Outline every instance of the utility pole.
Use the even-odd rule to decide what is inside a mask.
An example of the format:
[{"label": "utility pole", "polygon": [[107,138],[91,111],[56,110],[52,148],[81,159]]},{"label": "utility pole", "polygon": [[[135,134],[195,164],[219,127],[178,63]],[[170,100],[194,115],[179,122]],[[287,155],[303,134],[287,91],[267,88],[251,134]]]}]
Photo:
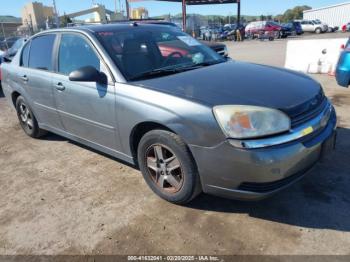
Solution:
[{"label": "utility pole", "polygon": [[60,26],[60,22],[58,14],[56,5],[56,1],[54,0],[53,1],[54,12],[56,27],[59,28]]},{"label": "utility pole", "polygon": [[130,1],[126,0],[126,11],[127,19],[130,19],[130,9],[129,2]]},{"label": "utility pole", "polygon": [[186,7],[186,0],[182,0],[182,19],[183,19],[182,23],[183,31],[186,32],[186,28],[187,22],[186,24],[187,15],[186,10],[187,12]]},{"label": "utility pole", "polygon": [[5,44],[6,44],[6,49],[9,49],[8,44],[6,38],[5,32],[4,28],[3,23],[1,23],[3,35]]}]

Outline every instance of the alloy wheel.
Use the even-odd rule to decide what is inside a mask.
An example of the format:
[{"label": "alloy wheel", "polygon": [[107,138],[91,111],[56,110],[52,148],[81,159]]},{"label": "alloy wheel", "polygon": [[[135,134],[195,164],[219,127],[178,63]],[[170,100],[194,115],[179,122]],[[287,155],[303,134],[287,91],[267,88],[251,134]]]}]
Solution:
[{"label": "alloy wheel", "polygon": [[148,172],[156,186],[163,191],[174,194],[181,190],[184,180],[184,174],[182,170],[180,162],[172,150],[164,145],[156,144],[149,147],[146,152],[146,160]]},{"label": "alloy wheel", "polygon": [[25,103],[21,102],[19,106],[19,110],[20,110],[19,114],[21,121],[24,126],[30,130],[34,129],[33,128],[33,119],[31,113],[29,109],[26,105]]}]

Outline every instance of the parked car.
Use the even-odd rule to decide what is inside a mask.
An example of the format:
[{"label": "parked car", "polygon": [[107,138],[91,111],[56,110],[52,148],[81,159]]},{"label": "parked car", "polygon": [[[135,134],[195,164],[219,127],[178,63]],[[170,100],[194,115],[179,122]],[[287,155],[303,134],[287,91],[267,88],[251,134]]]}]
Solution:
[{"label": "parked car", "polygon": [[274,34],[275,38],[281,37],[283,33],[282,30],[282,26],[274,22],[268,21],[255,21],[257,22],[252,22],[248,24],[245,28],[245,32],[247,36],[253,36],[253,39],[256,35],[257,36],[263,32],[268,32],[268,33],[272,32]]},{"label": "parked car", "polygon": [[345,46],[344,44],[343,50],[341,54],[337,65],[336,74],[336,78],[337,82],[340,86],[347,87],[350,85],[350,38],[346,44]]},{"label": "parked car", "polygon": [[329,25],[325,23],[324,24],[321,20],[317,19],[315,20],[311,20],[317,25],[323,26],[328,29],[324,32],[334,32],[339,30],[339,27],[337,26]]},{"label": "parked car", "polygon": [[10,37],[0,42],[0,49],[4,51],[5,51],[10,48],[11,48],[14,43],[19,39],[22,37]]},{"label": "parked car", "polygon": [[342,26],[341,30],[344,32],[349,32],[350,30],[350,22]]},{"label": "parked car", "polygon": [[274,38],[286,38],[292,34],[292,32],[289,28],[282,25],[276,22],[272,21],[259,21],[255,22],[252,22],[248,24],[245,28],[245,32],[248,36],[251,35],[256,36],[262,33],[263,32],[269,34],[273,33]]},{"label": "parked car", "polygon": [[[139,167],[147,184],[156,194],[170,202],[183,204],[190,201],[201,192],[239,199],[260,199],[271,195],[303,177],[319,160],[333,149],[335,141],[336,113],[331,103],[325,96],[319,83],[304,74],[272,67],[235,61],[228,61],[206,46],[184,33],[171,27],[156,25],[144,25],[111,24],[75,28],[59,29],[40,33],[32,37],[10,63],[5,63],[2,69],[4,93],[10,104],[15,107],[21,127],[29,137],[37,138],[50,131],[135,165]],[[176,53],[163,56],[158,45],[170,39],[173,47],[187,50],[187,56]]]},{"label": "parked car", "polygon": [[302,30],[305,32],[312,32],[317,34],[324,33],[328,31],[328,27],[326,24],[322,24],[320,21],[312,20],[298,20],[295,22],[300,22],[302,27]]},{"label": "parked car", "polygon": [[216,52],[221,56],[225,58],[228,58],[228,50],[226,45],[222,43],[215,42],[203,41],[199,41],[203,44],[207,46]]},{"label": "parked car", "polygon": [[284,27],[287,28],[292,32],[291,35],[302,35],[304,33],[301,26],[300,22],[294,22],[296,21],[292,22],[291,22],[283,24]]}]

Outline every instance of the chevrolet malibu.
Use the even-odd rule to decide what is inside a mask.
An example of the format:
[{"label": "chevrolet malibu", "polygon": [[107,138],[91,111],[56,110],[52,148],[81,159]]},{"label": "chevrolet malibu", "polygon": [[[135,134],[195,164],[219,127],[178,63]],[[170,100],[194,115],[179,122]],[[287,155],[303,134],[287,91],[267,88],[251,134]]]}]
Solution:
[{"label": "chevrolet malibu", "polygon": [[[333,149],[336,137],[336,116],[334,108],[324,94],[321,85],[303,74],[278,68],[227,60],[185,33],[167,26],[132,23],[88,26],[42,32],[29,39],[10,64],[5,64],[2,69],[4,94],[16,110],[20,124],[27,135],[36,139],[49,131],[78,142],[136,166],[140,169],[146,182],[155,193],[167,201],[180,204],[187,203],[201,192],[238,199],[262,199],[284,188],[303,177],[315,164]],[[160,51],[168,47],[173,53]]]}]

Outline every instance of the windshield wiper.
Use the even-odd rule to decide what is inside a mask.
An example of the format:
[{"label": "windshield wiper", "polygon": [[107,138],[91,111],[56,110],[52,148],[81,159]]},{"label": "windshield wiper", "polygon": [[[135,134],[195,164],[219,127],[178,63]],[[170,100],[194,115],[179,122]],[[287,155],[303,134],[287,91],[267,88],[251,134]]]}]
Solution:
[{"label": "windshield wiper", "polygon": [[162,76],[166,75],[175,74],[181,72],[192,70],[202,67],[208,66],[224,62],[226,60],[216,60],[214,61],[204,62],[196,64],[192,63],[178,66],[170,66],[156,69],[139,74],[128,79],[133,81],[156,76]]},{"label": "windshield wiper", "polygon": [[139,74],[128,79],[131,80],[137,80],[145,78],[147,78],[155,76],[161,76],[168,75],[180,72],[175,68],[158,68],[160,69],[156,69]]}]

